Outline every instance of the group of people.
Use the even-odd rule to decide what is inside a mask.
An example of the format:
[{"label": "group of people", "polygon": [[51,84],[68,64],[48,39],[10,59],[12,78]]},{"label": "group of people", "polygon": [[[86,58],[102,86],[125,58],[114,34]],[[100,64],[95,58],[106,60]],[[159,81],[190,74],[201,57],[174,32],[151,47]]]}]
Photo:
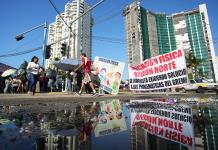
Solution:
[{"label": "group of people", "polygon": [[6,77],[5,80],[4,86],[5,84],[5,86],[3,90],[4,93],[9,93],[7,92],[11,93],[15,93],[20,92],[22,88],[21,85],[22,87],[21,81],[18,77],[17,79],[17,76],[9,76],[11,77]]},{"label": "group of people", "polygon": [[62,77],[57,71],[50,69],[45,72],[43,68],[39,66],[39,58],[35,56],[34,56],[28,64],[26,68],[27,72],[26,77],[26,82],[22,82],[22,81],[19,77],[19,75],[10,76],[4,79],[4,93],[16,93],[28,91],[29,96],[30,95],[35,95],[37,82],[39,81],[40,85],[40,91],[47,91],[51,92],[55,91],[59,91],[63,90],[63,85],[67,86],[65,87],[66,90],[69,94],[73,91],[75,91],[77,95],[81,96],[82,92],[85,86],[86,92],[87,93],[93,92],[93,96],[97,96],[97,93],[94,87],[94,85],[91,79],[91,67],[92,61],[87,58],[85,53],[81,53],[81,65],[77,68],[74,70],[70,70],[66,72],[66,84],[65,81]]}]

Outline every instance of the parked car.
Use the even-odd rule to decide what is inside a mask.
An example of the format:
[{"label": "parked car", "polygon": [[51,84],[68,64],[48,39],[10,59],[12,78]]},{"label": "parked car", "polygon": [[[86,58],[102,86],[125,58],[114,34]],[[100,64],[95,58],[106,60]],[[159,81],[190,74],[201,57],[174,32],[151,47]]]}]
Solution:
[{"label": "parked car", "polygon": [[212,83],[206,80],[200,79],[194,80],[196,79],[191,79],[187,85],[180,87],[176,88],[175,91],[178,92],[194,91],[196,91],[198,93],[204,93],[206,91],[216,91],[218,94],[218,83]]}]

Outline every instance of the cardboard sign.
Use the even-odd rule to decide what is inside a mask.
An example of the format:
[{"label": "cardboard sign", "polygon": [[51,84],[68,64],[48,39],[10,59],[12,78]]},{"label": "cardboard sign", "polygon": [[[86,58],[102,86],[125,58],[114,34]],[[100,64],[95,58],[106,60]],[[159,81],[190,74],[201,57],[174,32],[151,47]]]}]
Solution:
[{"label": "cardboard sign", "polygon": [[95,71],[99,73],[98,75],[100,79],[100,88],[109,93],[114,95],[118,94],[119,90],[120,84],[121,81],[124,68],[124,63],[122,62],[112,60],[104,58],[99,57],[95,57],[94,63]]}]

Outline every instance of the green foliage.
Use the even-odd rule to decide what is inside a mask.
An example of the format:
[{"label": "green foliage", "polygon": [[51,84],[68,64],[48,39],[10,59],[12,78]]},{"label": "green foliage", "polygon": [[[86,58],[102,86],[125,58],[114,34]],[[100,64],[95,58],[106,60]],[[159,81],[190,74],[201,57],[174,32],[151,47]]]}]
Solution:
[{"label": "green foliage", "polygon": [[191,73],[189,73],[188,76],[189,79],[193,79],[193,74]]},{"label": "green foliage", "polygon": [[24,61],[20,66],[18,70],[18,75],[19,79],[22,79],[20,80],[25,81],[26,79],[27,71],[26,67],[27,69],[28,63],[27,61]]},{"label": "green foliage", "polygon": [[[190,52],[186,58],[187,66],[187,67],[191,69],[194,68],[195,72],[195,76],[192,75],[192,80],[193,78],[197,79],[195,78],[207,77],[207,76],[203,71],[202,66],[205,64],[206,60],[202,59],[196,58],[196,56],[191,53]],[[191,75],[190,76],[191,78]]]},{"label": "green foliage", "polygon": [[28,62],[26,61],[25,61],[20,65],[19,69],[24,69],[25,71],[28,65]]}]

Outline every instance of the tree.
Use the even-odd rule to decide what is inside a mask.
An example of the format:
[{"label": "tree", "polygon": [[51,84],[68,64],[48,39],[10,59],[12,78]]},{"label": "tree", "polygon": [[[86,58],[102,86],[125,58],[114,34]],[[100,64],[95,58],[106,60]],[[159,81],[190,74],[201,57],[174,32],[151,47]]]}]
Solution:
[{"label": "tree", "polygon": [[23,81],[27,80],[26,79],[27,71],[26,67],[27,69],[28,62],[26,61],[24,61],[20,66],[18,70],[18,74],[20,79]]},{"label": "tree", "polygon": [[[203,59],[196,58],[196,56],[194,54],[190,53],[189,52],[188,56],[186,56],[187,65],[188,69],[190,69],[194,68],[195,72],[194,76],[192,76],[192,77],[196,78],[194,79],[202,77],[207,77],[205,73],[203,72],[202,65],[204,65],[206,61]],[[191,75],[189,76],[191,77]]]}]

